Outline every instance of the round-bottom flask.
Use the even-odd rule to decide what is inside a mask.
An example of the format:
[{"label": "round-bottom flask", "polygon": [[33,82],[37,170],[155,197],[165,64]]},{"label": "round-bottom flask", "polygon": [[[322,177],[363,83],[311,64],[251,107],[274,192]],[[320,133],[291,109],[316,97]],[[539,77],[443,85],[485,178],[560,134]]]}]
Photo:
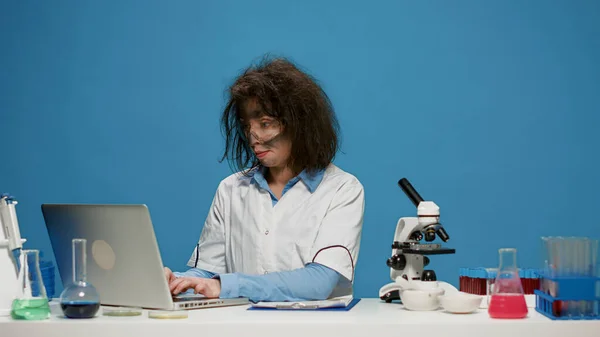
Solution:
[{"label": "round-bottom flask", "polygon": [[69,318],[91,318],[95,316],[98,311],[100,306],[100,302],[98,294],[94,286],[87,282],[86,267],[86,239],[73,239],[72,243],[73,249],[73,283],[64,289],[60,297],[60,306],[65,316]]}]

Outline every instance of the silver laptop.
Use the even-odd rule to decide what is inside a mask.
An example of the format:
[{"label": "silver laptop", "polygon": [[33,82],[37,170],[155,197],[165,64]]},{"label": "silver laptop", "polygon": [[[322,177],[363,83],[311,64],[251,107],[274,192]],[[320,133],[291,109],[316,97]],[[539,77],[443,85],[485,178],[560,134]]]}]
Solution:
[{"label": "silver laptop", "polygon": [[55,256],[58,269],[64,286],[68,286],[72,280],[72,238],[87,238],[87,280],[97,289],[102,305],[137,307],[152,309],[175,310],[203,308],[246,304],[250,302],[246,298],[231,299],[208,299],[200,295],[184,294],[173,297],[169,290],[156,238],[147,205],[43,204],[41,208]]}]

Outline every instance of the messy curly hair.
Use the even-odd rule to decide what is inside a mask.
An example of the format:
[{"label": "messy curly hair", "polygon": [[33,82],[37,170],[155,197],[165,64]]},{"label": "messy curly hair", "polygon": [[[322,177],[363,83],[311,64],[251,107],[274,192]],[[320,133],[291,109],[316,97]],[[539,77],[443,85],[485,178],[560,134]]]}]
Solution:
[{"label": "messy curly hair", "polygon": [[290,166],[296,174],[304,170],[312,172],[326,168],[333,160],[339,148],[339,125],[330,99],[314,78],[302,70],[290,60],[283,58],[272,58],[265,56],[260,62],[245,69],[228,89],[228,100],[221,117],[221,126],[225,141],[225,150],[221,161],[227,159],[234,170],[248,172],[260,164],[248,142],[241,121],[243,113],[244,102],[255,99],[264,114],[276,119],[283,127],[282,135],[291,140]]}]

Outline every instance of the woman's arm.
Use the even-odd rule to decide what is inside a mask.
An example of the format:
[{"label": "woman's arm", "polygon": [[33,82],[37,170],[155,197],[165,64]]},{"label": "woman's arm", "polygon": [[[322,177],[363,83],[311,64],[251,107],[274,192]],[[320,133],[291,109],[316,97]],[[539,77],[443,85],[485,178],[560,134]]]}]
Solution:
[{"label": "woman's arm", "polygon": [[276,272],[263,275],[250,275],[237,273],[223,274],[213,277],[221,279],[221,287],[220,298],[231,298],[244,297],[254,302],[263,301],[287,301],[320,300],[327,299],[337,284],[340,276],[336,271],[320,264],[316,263],[310,263],[304,267],[289,271]]}]

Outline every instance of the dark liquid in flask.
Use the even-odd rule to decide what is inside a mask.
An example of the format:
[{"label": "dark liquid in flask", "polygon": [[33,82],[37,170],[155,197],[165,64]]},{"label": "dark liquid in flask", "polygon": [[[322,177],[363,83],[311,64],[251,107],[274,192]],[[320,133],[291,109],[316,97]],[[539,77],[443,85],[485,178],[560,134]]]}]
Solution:
[{"label": "dark liquid in flask", "polygon": [[100,305],[98,302],[66,302],[61,304],[61,308],[66,317],[73,318],[90,318],[95,316],[99,309]]}]

